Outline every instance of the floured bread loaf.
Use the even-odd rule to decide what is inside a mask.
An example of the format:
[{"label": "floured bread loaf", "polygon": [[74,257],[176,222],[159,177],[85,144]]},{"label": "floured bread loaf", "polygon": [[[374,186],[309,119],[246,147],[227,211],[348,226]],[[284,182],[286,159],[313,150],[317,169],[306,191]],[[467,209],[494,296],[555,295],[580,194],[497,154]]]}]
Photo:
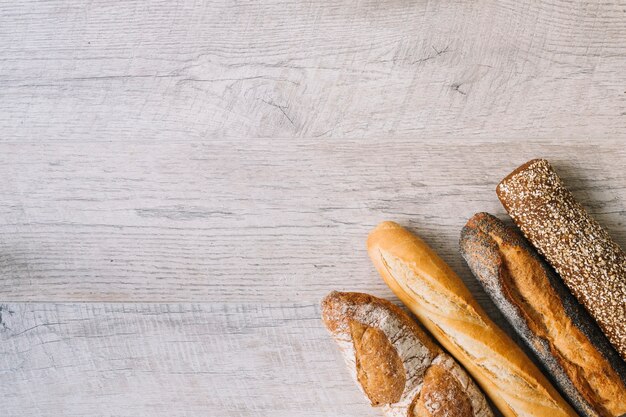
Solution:
[{"label": "floured bread loaf", "polygon": [[489,417],[493,416],[482,393],[463,369],[448,355],[441,350],[405,312],[390,302],[366,294],[332,292],[322,302],[322,319],[338,344],[351,371],[361,389],[374,407],[381,407],[387,417]]}]

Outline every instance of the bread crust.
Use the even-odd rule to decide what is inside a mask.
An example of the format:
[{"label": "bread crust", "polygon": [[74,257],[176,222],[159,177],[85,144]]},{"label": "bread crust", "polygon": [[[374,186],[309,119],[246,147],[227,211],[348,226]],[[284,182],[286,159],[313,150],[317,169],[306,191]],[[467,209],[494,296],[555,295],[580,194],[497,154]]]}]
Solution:
[{"label": "bread crust", "polygon": [[[393,303],[367,294],[331,292],[322,302],[322,319],[339,346],[349,367],[359,386],[373,406],[380,406],[387,417],[494,417],[485,398],[476,385],[467,374],[449,355],[442,351],[407,314]],[[386,335],[384,340],[375,335],[373,344],[364,349],[358,345],[363,341],[364,328],[377,335]],[[402,367],[400,376],[396,365],[398,360]],[[395,388],[402,381],[403,385],[399,393]],[[386,348],[387,343],[393,347],[393,351]],[[369,362],[364,370],[364,360]]]},{"label": "bread crust", "polygon": [[435,252],[419,238],[393,222],[383,222],[370,233],[368,240],[368,251],[373,262],[385,281],[394,292],[434,336],[469,372],[505,417],[538,416],[561,417],[577,415],[526,355],[487,315],[477,303],[461,280]]},{"label": "bread crust", "polygon": [[535,158],[516,169],[498,184],[496,192],[502,204],[526,237],[556,270],[570,290],[594,318],[625,361],[626,359],[626,254],[601,226],[584,209],[564,185],[547,160]]},{"label": "bread crust", "polygon": [[587,417],[616,417],[626,413],[626,366],[594,321],[575,299],[549,266],[544,262],[517,231],[488,213],[478,213],[469,220],[461,233],[460,245],[462,254],[476,277],[513,327],[550,373],[556,384],[580,414]]}]

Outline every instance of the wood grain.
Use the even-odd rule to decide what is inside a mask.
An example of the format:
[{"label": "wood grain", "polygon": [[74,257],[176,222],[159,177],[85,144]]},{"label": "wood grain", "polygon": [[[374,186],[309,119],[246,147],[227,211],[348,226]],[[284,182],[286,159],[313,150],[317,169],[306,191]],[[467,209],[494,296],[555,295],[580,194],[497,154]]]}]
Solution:
[{"label": "wood grain", "polygon": [[269,302],[282,301],[316,303],[331,289],[364,291],[386,296],[391,295],[373,269],[365,251],[366,234],[381,220],[396,220],[420,234],[461,274],[482,301],[486,300],[458,253],[458,235],[466,220],[478,210],[505,215],[494,193],[496,183],[516,166],[538,155],[550,159],[578,197],[623,246],[625,242],[626,173],[623,169],[626,153],[622,140],[589,145],[583,142],[524,143],[468,142],[451,143],[423,140],[339,140],[328,144],[317,140],[293,139],[246,142],[226,139],[207,142],[174,142],[155,146],[152,142],[63,144],[1,144],[0,152],[6,160],[0,167],[0,215],[2,219],[0,247],[0,293],[5,301],[142,301]]},{"label": "wood grain", "polygon": [[338,2],[320,0],[298,1],[143,1],[75,3],[57,0],[0,2],[0,125],[3,141],[51,139],[82,142],[85,138],[125,142],[139,138],[156,142],[231,137],[416,137],[520,137],[545,138],[582,137],[607,138],[626,137],[626,1],[556,0],[542,3],[533,0],[417,1],[371,0]]},{"label": "wood grain", "polygon": [[297,415],[314,417],[331,416],[377,416],[378,412],[370,409],[345,370],[333,343],[322,326],[317,305],[283,303],[279,306],[264,304],[134,304],[5,304],[0,306],[0,375],[4,381],[0,386],[0,398],[3,416],[220,416],[228,417],[257,416],[291,417]]},{"label": "wood grain", "polygon": [[[504,215],[494,192],[495,184],[515,166],[535,156],[549,157],[570,188],[622,245],[626,243],[624,228],[626,190],[624,141],[454,141],[385,139],[359,140],[278,139],[264,140],[224,139],[198,142],[174,141],[157,145],[150,141],[112,142],[86,141],[79,146],[62,141],[0,144],[0,215],[4,222],[0,226],[0,298],[9,302],[0,308],[0,374],[12,382],[0,385],[0,399],[6,416],[159,416],[374,416],[379,414],[369,408],[352,381],[319,318],[318,300],[332,289],[359,290],[394,299],[367,259],[364,244],[368,231],[381,219],[395,219],[422,235],[458,271],[484,307],[505,330],[511,332],[472,277],[457,251],[458,232],[469,216],[481,209]],[[62,301],[96,301],[91,304],[66,304]]]},{"label": "wood grain", "polygon": [[5,301],[0,313],[0,398],[3,416],[224,416],[261,417],[374,416],[345,371],[338,353],[320,325],[317,301],[331,289],[365,291],[393,299],[367,259],[364,246],[366,234],[379,220],[396,220],[423,236],[462,277],[496,322],[504,323],[470,274],[457,251],[459,229],[476,210],[505,215],[494,194],[495,184],[514,167],[533,157],[547,157],[591,213],[626,247],[626,188],[626,1],[597,3],[589,0],[362,1],[142,1],[77,3],[55,0],[0,2],[0,300]]}]

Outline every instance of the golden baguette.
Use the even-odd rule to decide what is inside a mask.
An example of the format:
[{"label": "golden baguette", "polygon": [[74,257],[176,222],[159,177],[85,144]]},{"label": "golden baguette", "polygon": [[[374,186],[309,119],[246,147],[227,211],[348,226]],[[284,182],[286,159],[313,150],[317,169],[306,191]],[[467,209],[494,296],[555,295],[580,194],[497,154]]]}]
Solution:
[{"label": "golden baguette", "polygon": [[392,290],[434,336],[468,371],[505,417],[571,417],[577,415],[521,349],[492,321],[477,303],[462,281],[442,259],[423,241],[394,222],[383,222],[370,234],[367,242],[369,255],[385,281]]}]

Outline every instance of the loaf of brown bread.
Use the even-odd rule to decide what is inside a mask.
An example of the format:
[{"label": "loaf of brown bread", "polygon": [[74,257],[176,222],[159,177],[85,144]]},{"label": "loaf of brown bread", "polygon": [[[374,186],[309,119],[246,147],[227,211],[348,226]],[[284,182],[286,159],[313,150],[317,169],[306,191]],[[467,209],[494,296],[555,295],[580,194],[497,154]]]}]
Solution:
[{"label": "loaf of brown bread", "polygon": [[528,357],[489,317],[478,304],[463,282],[441,258],[423,241],[396,223],[383,221],[368,237],[368,251],[373,262],[386,283],[452,356],[464,366],[505,417],[573,417],[577,415]]},{"label": "loaf of brown bread", "polygon": [[493,417],[492,413],[483,395],[472,380],[456,362],[430,339],[406,313],[392,303],[367,294],[331,292],[322,302],[322,317],[326,326],[338,344],[353,375],[372,406],[381,407],[387,417]]},{"label": "loaf of brown bread", "polygon": [[580,414],[586,417],[617,417],[626,412],[626,365],[597,326],[595,322],[577,301],[550,267],[543,261],[514,227],[505,225],[502,221],[487,213],[478,213],[471,218],[462,230],[460,242],[461,252],[474,274],[515,330],[534,352],[552,376],[553,380]]},{"label": "loaf of brown bread", "polygon": [[497,195],[509,214],[528,239],[556,270],[571,291],[595,319],[625,361],[626,359],[626,254],[601,226],[597,223],[575,199],[546,160],[537,158],[524,164],[503,179],[497,187]]}]

